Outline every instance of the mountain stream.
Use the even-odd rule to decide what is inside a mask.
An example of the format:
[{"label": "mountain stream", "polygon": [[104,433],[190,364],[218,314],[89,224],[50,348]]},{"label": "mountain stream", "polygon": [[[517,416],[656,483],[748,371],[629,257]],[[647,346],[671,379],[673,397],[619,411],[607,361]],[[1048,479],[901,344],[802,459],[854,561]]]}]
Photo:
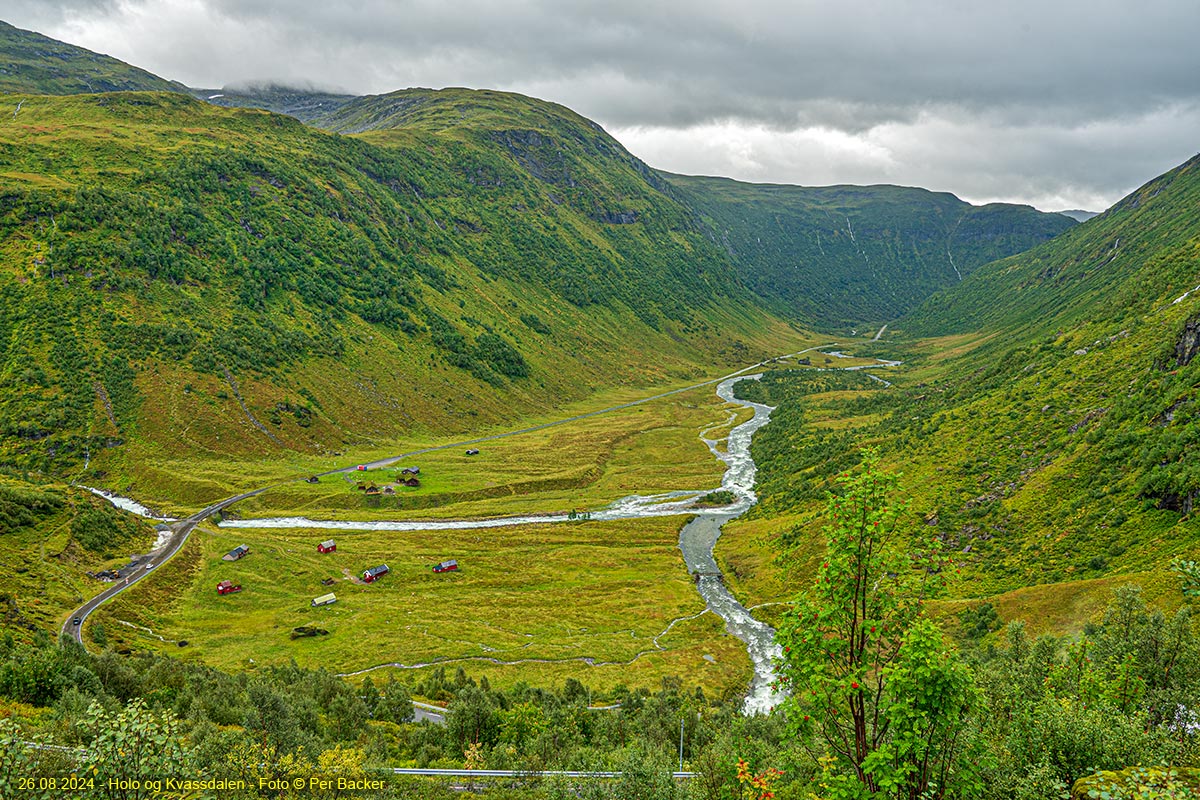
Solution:
[{"label": "mountain stream", "polygon": [[[753,618],[728,590],[712,552],[724,524],[740,516],[758,501],[753,490],[757,467],[750,454],[750,444],[754,433],[768,423],[772,407],[735,398],[734,387],[740,381],[761,378],[761,374],[731,377],[717,384],[717,394],[721,399],[754,411],[751,418],[731,429],[722,451],[717,440],[707,438],[703,430],[701,437],[715,457],[727,465],[720,489],[733,493],[734,503],[712,510],[696,509],[693,503],[712,490],[678,491],[654,495],[634,495],[620,499],[590,515],[592,520],[622,520],[688,514],[697,515],[680,530],[679,546],[689,572],[695,576],[697,588],[708,609],[725,620],[727,631],[744,642],[754,667],[754,675],[743,707],[746,714],[767,713],[785,696],[772,687],[775,678],[774,661],[781,655],[771,627]],[[568,522],[571,518],[564,512],[474,520],[403,521],[389,520],[366,521],[322,520],[294,517],[224,520],[217,524],[224,528],[298,528],[385,531],[408,531],[487,528],[519,525]],[[92,490],[120,507],[156,519],[148,510],[127,499],[96,489]],[[885,362],[877,366],[893,366],[895,362]],[[841,353],[827,353],[842,358]]]}]

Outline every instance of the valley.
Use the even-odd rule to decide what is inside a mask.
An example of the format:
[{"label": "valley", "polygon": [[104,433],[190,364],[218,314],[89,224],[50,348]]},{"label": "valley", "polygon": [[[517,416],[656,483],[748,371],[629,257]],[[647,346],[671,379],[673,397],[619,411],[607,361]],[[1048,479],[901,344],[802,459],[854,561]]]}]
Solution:
[{"label": "valley", "polygon": [[[1195,797],[1200,790],[1200,592],[1200,155],[1152,177],[1101,212],[1059,212],[900,185],[790,185],[663,171],[621,144],[654,141],[660,125],[621,127],[621,140],[567,105],[504,90],[418,87],[371,94],[255,83],[199,90],[74,45],[0,23],[0,738],[0,795],[43,800],[63,776],[196,775],[240,782],[226,800],[324,798],[327,778],[380,779],[383,797],[441,800],[468,790],[501,800],[955,800]],[[692,122],[751,177],[856,151],[874,181],[902,174],[895,126],[923,124],[939,104],[911,106],[913,120],[804,128],[805,114],[864,114],[839,98],[826,98],[738,136],[702,115]],[[966,187],[989,165],[922,142],[920,160],[957,164]],[[1007,194],[975,182],[975,196],[1028,196],[1054,178],[1050,168]],[[753,142],[795,122],[785,149],[766,158]],[[410,777],[396,770],[467,767],[466,776]],[[969,146],[999,161],[1018,157],[983,137]]]},{"label": "valley", "polygon": [[[315,505],[328,515],[352,497],[350,514],[336,513],[323,532],[306,519],[227,518],[216,528],[202,527],[175,562],[144,577],[72,632],[122,648],[167,647],[186,641],[186,656],[236,669],[285,657],[361,675],[363,651],[389,655],[387,662],[405,671],[470,661],[497,685],[505,686],[514,674],[574,675],[601,689],[615,686],[616,676],[700,673],[700,685],[719,696],[735,695],[747,679],[745,651],[724,632],[724,626],[754,640],[756,684],[764,691],[771,673],[770,630],[746,632],[746,613],[724,591],[709,554],[714,542],[696,547],[689,532],[697,525],[727,522],[753,504],[754,465],[748,454],[751,434],[767,421],[765,406],[742,424],[729,378],[707,402],[712,383],[653,397],[622,408],[564,420],[548,439],[545,428],[443,446],[442,460],[422,461],[420,476],[438,475],[449,462],[486,470],[502,499],[441,506],[392,498],[410,520],[400,523],[381,497],[354,490],[354,484],[413,462],[404,459],[328,475],[337,490],[316,490]],[[527,474],[562,469],[561,454],[579,451],[621,483],[592,476],[588,494],[541,489]],[[311,623],[307,595],[332,586],[353,594],[329,610],[314,610],[337,637],[287,642],[287,630]],[[692,501],[716,486],[733,494],[735,504],[703,514],[677,537],[679,516],[690,512]],[[382,586],[354,587],[352,577],[364,563],[377,561],[393,567]],[[465,571],[444,577],[429,573],[429,566],[453,554]],[[237,544],[248,544],[254,556],[229,567],[217,558]],[[333,527],[340,542],[335,555],[315,555],[312,544],[327,535]],[[601,430],[631,441],[620,449],[597,450],[594,438]],[[278,488],[239,502],[277,511]],[[233,598],[213,594],[218,579],[246,587]],[[816,348],[771,361],[775,366],[821,353]],[[519,464],[526,479],[505,483],[506,469]],[[356,567],[328,566],[320,577],[321,562],[343,562],[353,553]],[[753,702],[760,713],[774,703],[765,693]],[[573,522],[565,512],[545,514],[569,498]],[[479,443],[480,456],[462,456],[462,447]],[[705,603],[727,621],[705,620]],[[643,490],[640,504],[625,496],[633,486]],[[712,457],[729,460],[723,479]],[[577,619],[562,616],[568,606],[587,616]],[[534,510],[544,516],[493,516]],[[526,626],[520,636],[504,632],[517,623]],[[286,488],[312,489],[314,484],[294,481]],[[178,587],[185,587],[176,603],[166,599]],[[480,616],[481,608],[494,608],[499,617]],[[471,514],[457,522],[447,512]]]}]

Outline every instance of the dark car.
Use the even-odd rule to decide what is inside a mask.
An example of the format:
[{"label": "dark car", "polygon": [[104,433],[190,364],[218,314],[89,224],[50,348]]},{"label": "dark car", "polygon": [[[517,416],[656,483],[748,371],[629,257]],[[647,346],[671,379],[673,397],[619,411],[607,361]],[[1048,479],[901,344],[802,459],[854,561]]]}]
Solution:
[{"label": "dark car", "polygon": [[75,626],[80,626],[82,621],[82,619],[78,617],[74,617],[72,621],[72,625]]}]

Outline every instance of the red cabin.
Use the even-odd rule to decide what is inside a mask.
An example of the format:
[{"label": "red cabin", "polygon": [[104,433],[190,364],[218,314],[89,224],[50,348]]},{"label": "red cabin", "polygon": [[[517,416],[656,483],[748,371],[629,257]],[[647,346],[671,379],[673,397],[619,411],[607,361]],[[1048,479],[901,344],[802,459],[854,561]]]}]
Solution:
[{"label": "red cabin", "polygon": [[242,586],[233,584],[230,580],[225,580],[218,583],[216,589],[219,596],[242,591]]},{"label": "red cabin", "polygon": [[390,571],[388,566],[385,564],[366,570],[362,575],[362,580],[367,583],[372,583]]},{"label": "red cabin", "polygon": [[443,561],[433,567],[433,572],[440,573],[451,571],[458,571],[459,568],[456,560],[451,560]]},{"label": "red cabin", "polygon": [[328,540],[318,544],[317,549],[319,553],[330,553],[336,551],[336,544],[334,540]]}]

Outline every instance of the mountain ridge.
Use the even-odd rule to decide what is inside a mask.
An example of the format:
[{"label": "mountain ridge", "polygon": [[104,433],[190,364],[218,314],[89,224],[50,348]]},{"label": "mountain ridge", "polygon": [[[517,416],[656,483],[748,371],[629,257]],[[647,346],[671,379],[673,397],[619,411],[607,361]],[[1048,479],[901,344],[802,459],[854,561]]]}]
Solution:
[{"label": "mountain ridge", "polygon": [[994,203],[976,207],[947,192],[888,185],[807,187],[782,184],[752,184],[724,178],[666,175],[704,218],[713,238],[725,247],[743,279],[779,313],[792,313],[828,329],[852,328],[892,320],[914,307],[934,291],[952,286],[980,265],[1045,241],[1076,224],[1061,215],[1041,212],[1029,206]]}]

